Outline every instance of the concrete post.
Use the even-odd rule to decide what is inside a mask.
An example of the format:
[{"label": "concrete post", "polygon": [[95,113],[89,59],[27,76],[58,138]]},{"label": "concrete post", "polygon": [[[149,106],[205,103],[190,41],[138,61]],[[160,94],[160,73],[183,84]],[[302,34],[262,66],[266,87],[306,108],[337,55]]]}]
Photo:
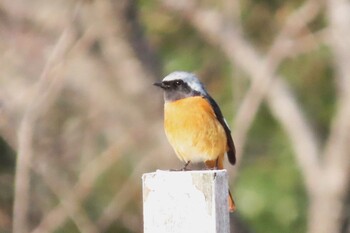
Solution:
[{"label": "concrete post", "polygon": [[229,233],[228,191],[228,187],[227,174],[226,170],[210,170],[188,171],[161,171],[159,170],[153,173],[147,173],[142,176],[143,184],[143,204],[144,226],[144,233],[194,233],[198,232],[203,233]]}]

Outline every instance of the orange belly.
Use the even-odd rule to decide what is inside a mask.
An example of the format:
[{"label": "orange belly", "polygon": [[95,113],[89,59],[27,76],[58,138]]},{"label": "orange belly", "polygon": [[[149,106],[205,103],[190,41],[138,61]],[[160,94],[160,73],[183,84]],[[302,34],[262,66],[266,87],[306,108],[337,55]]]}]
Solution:
[{"label": "orange belly", "polygon": [[174,149],[179,159],[185,162],[203,162],[216,160],[220,157],[221,161],[227,150],[227,141],[225,132],[221,124],[216,118],[214,111],[207,100],[200,96],[195,96],[171,102],[166,102],[164,110],[165,118],[164,126],[166,135],[170,143]]}]

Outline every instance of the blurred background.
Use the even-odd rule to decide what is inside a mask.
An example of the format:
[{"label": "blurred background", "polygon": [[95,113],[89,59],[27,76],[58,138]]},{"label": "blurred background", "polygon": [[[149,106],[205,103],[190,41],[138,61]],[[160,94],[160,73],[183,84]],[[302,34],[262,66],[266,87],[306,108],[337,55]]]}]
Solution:
[{"label": "blurred background", "polygon": [[142,232],[142,206],[141,177],[143,173],[181,167],[163,132],[163,95],[152,84],[172,71],[181,70],[195,72],[218,103],[231,127],[238,154],[238,164],[233,167],[226,163],[230,175],[230,186],[238,209],[231,217],[232,232],[283,233],[293,232],[324,233],[350,233],[350,145],[350,2],[345,0],[300,1],[268,0],[137,0],[63,0],[57,1],[35,0],[0,0],[0,232],[118,232],[123,233]]}]

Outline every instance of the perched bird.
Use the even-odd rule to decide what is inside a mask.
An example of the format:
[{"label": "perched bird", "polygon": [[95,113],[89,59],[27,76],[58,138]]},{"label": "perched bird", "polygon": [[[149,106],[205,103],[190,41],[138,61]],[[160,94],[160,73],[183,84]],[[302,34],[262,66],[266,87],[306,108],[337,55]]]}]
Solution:
[{"label": "perched bird", "polygon": [[[166,135],[175,152],[179,159],[185,163],[184,169],[185,171],[190,162],[196,163],[200,162],[204,162],[209,169],[223,169],[223,165],[224,155],[227,154],[229,162],[234,165],[236,161],[235,148],[230,129],[227,124],[218,105],[205,89],[203,85],[198,79],[195,74],[181,71],[177,71],[168,75],[160,82],[153,83],[164,90],[164,126]],[[229,190],[229,211],[235,211],[235,205]]]}]

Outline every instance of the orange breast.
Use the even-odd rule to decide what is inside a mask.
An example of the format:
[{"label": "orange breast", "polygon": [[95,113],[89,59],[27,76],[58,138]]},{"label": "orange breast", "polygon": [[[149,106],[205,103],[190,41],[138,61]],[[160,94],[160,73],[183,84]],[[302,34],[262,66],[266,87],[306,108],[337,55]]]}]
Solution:
[{"label": "orange breast", "polygon": [[165,110],[164,108],[165,120],[164,124],[165,128],[165,132],[170,143],[174,149],[179,159],[185,162],[189,161],[196,162],[203,162],[216,159],[223,156],[227,150],[227,142],[226,135],[222,126],[216,118],[214,111],[207,100],[199,96],[181,99],[177,101],[165,103]]}]

